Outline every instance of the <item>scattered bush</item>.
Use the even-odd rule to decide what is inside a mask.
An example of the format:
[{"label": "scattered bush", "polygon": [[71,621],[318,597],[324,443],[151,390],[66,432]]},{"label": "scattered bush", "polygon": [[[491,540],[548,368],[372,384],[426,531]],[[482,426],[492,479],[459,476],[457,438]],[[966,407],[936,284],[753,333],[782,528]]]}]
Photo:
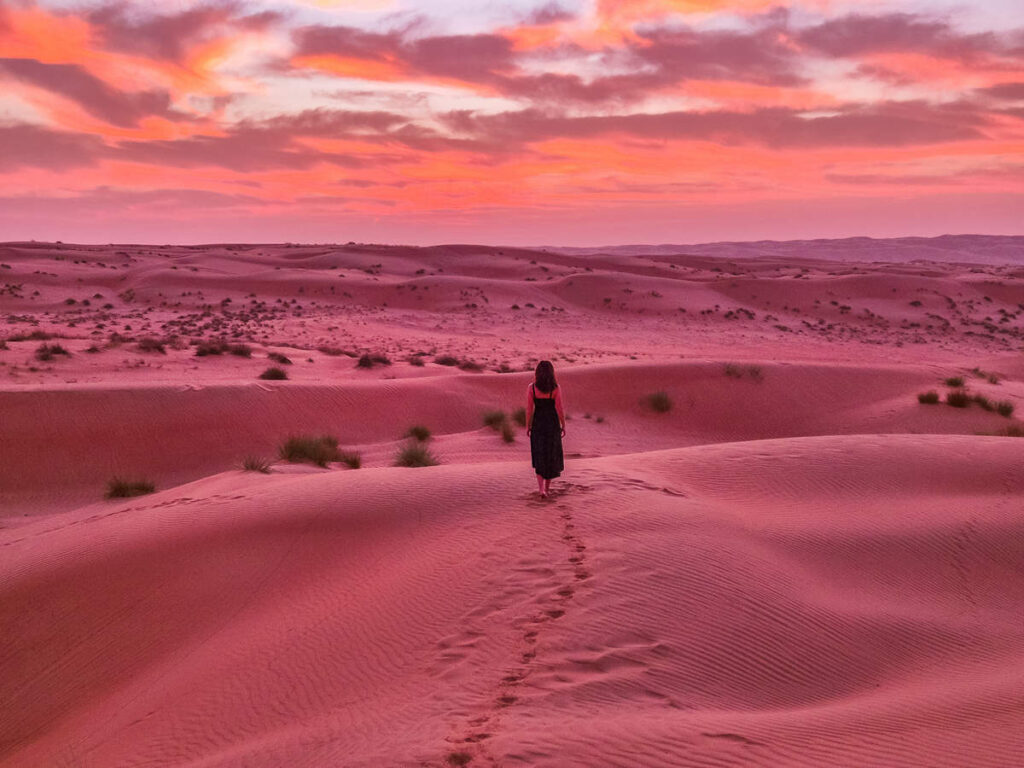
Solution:
[{"label": "scattered bush", "polygon": [[119,477],[115,477],[108,481],[105,497],[109,499],[116,498],[126,498],[149,494],[155,492],[155,486],[152,482],[142,479],[124,479]]},{"label": "scattered bush", "polygon": [[395,461],[395,466],[414,467],[418,467],[433,466],[439,463],[426,446],[418,443],[408,443],[400,449]]},{"label": "scattered bush", "polygon": [[381,354],[375,354],[370,356],[371,361],[375,364],[386,365],[391,365],[392,361],[385,355]]},{"label": "scattered bush", "polygon": [[233,355],[247,358],[251,358],[253,350],[249,345],[238,343],[236,344],[231,344],[226,346],[226,351]]},{"label": "scattered bush", "polygon": [[341,356],[345,354],[345,351],[339,348],[328,346],[321,346],[316,349],[320,352],[325,355],[332,356]]},{"label": "scattered bush", "polygon": [[938,404],[940,400],[939,393],[933,390],[923,393],[919,393],[917,396],[919,403],[924,404]]},{"label": "scattered bush", "polygon": [[37,330],[27,334],[17,334],[9,336],[7,340],[12,342],[31,341],[47,341],[56,337],[52,334],[44,331]]},{"label": "scattered bush", "polygon": [[1007,401],[1000,401],[995,404],[995,409],[1000,415],[1008,418],[1013,415],[1015,408],[1014,403]]},{"label": "scattered bush", "polygon": [[0,350],[5,351],[9,350],[9,348],[6,342],[6,340],[0,339]]},{"label": "scattered bush", "polygon": [[492,410],[484,413],[482,418],[484,425],[496,430],[499,430],[501,426],[507,419],[506,413],[502,410]]},{"label": "scattered bush", "polygon": [[407,358],[407,361],[410,365],[418,367],[424,367],[425,363],[421,356],[414,355]]},{"label": "scattered bush", "polygon": [[405,436],[407,437],[411,437],[421,442],[430,438],[431,432],[427,427],[420,425],[413,425],[407,432]]},{"label": "scattered bush", "polygon": [[526,427],[526,411],[525,407],[518,407],[512,414],[512,418],[515,423],[522,427]]},{"label": "scattered bush", "polygon": [[459,362],[458,358],[451,356],[441,356],[439,357],[435,357],[433,362],[439,365],[450,366],[457,366]]},{"label": "scattered bush", "polygon": [[339,460],[338,439],[331,436],[290,436],[279,449],[281,458],[292,463],[309,461],[321,467],[326,467],[331,462]]},{"label": "scattered bush", "polygon": [[283,354],[275,352],[271,352],[267,354],[268,359],[283,365],[291,365],[292,361],[288,357]]},{"label": "scattered bush", "polygon": [[1013,424],[995,433],[998,436],[1013,437],[1017,437],[1019,438],[1024,437],[1024,426],[1017,424]]},{"label": "scattered bush", "polygon": [[456,751],[450,753],[447,758],[447,764],[456,768],[461,768],[468,765],[473,759],[470,753],[463,751]]},{"label": "scattered bush", "polygon": [[164,343],[157,339],[151,337],[147,337],[140,340],[137,345],[138,350],[142,352],[153,352],[166,355],[166,351]]},{"label": "scattered bush", "polygon": [[954,389],[947,393],[946,398],[946,403],[952,407],[965,408],[970,404],[971,398],[965,390],[961,389]]},{"label": "scattered bush", "polygon": [[658,391],[647,396],[647,401],[650,406],[655,412],[662,413],[668,412],[672,406],[671,400],[667,393],[663,391]]},{"label": "scattered bush", "polygon": [[363,354],[357,362],[356,366],[360,368],[372,368],[374,364],[372,357],[368,354]]},{"label": "scattered bush", "polygon": [[227,349],[227,345],[223,342],[210,340],[212,341],[199,342],[196,346],[195,356],[201,357],[205,356],[222,355]]},{"label": "scattered bush", "polygon": [[956,388],[960,388],[964,386],[964,379],[960,376],[955,377],[950,377],[944,380],[945,386]]},{"label": "scattered bush", "polygon": [[342,451],[344,452],[339,452],[338,461],[345,464],[352,469],[357,469],[361,467],[361,455],[355,452]]},{"label": "scattered bush", "polygon": [[736,378],[741,378],[743,374],[741,369],[738,365],[731,363],[726,363],[724,366],[724,373],[727,377]]},{"label": "scattered bush", "polygon": [[972,399],[978,405],[984,410],[990,412],[995,410],[995,405],[986,396],[979,394],[975,394]]},{"label": "scattered bush", "polygon": [[244,471],[251,471],[266,474],[270,474],[271,461],[263,457],[252,455],[247,455],[242,462],[242,467]]},{"label": "scattered bush", "polygon": [[264,380],[287,380],[289,375],[281,368],[277,367],[269,367],[258,376],[258,378]]},{"label": "scattered bush", "polygon": [[58,344],[43,344],[38,347],[35,352],[36,359],[40,361],[51,361],[56,355],[66,356],[70,356],[70,352],[62,346]]},{"label": "scattered bush", "polygon": [[512,425],[509,421],[506,420],[501,423],[500,432],[503,441],[507,443],[512,443],[515,439],[515,431]]},{"label": "scattered bush", "polygon": [[604,423],[605,419],[603,416],[597,416],[595,420],[596,423]]},{"label": "scattered bush", "polygon": [[746,371],[751,380],[759,382],[763,380],[763,375],[761,367],[756,365],[749,365],[746,367]]},{"label": "scattered bush", "polygon": [[478,372],[483,370],[483,366],[480,364],[472,360],[465,360],[458,365],[461,370],[474,372]]}]

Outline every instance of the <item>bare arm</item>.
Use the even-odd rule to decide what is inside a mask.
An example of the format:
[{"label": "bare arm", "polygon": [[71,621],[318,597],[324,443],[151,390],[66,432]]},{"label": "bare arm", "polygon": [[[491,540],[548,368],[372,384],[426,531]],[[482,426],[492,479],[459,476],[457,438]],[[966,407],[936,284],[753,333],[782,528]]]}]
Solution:
[{"label": "bare arm", "polygon": [[561,385],[555,389],[555,405],[562,431],[565,429],[565,418],[561,394]]},{"label": "bare arm", "polygon": [[532,386],[528,388],[526,411],[526,427],[528,431],[532,428],[532,420],[534,408],[532,393]]}]

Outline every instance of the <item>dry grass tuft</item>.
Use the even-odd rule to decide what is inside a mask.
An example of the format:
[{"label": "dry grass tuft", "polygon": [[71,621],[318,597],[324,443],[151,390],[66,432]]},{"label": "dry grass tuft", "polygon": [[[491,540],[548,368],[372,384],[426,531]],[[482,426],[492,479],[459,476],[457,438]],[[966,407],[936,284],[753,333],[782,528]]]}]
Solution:
[{"label": "dry grass tuft", "polygon": [[281,459],[294,463],[308,461],[320,467],[327,467],[330,462],[338,461],[340,456],[337,438],[328,435],[318,436],[304,436],[290,436],[279,449]]},{"label": "dry grass tuft", "polygon": [[109,499],[116,498],[127,498],[149,494],[155,492],[155,486],[153,482],[143,479],[127,479],[115,477],[108,481],[105,497]]}]

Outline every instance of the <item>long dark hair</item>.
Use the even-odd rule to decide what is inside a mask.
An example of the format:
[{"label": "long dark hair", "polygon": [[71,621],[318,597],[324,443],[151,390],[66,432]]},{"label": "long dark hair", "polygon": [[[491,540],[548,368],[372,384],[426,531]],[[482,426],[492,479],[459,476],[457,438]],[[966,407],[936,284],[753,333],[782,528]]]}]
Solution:
[{"label": "long dark hair", "polygon": [[553,365],[549,360],[542,360],[537,365],[535,375],[536,388],[547,394],[551,393],[557,386]]}]

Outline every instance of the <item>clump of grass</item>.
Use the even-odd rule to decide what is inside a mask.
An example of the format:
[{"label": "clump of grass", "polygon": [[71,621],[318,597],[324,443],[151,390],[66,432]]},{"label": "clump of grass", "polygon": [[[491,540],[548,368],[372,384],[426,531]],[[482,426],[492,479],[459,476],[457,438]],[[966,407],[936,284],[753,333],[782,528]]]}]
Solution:
[{"label": "clump of grass", "polygon": [[358,452],[342,451],[338,455],[338,461],[345,464],[350,468],[357,469],[361,467],[361,456]]},{"label": "clump of grass", "polygon": [[407,362],[411,365],[417,367],[424,367],[425,363],[422,356],[414,355],[407,358]]},{"label": "clump of grass", "polygon": [[470,753],[463,751],[456,751],[450,753],[447,758],[447,763],[452,766],[459,768],[469,765],[473,758]]},{"label": "clump of grass", "polygon": [[507,419],[501,423],[500,432],[502,439],[505,443],[511,443],[515,441],[515,431],[511,423]]},{"label": "clump of grass", "polygon": [[471,360],[464,360],[458,366],[461,370],[474,372],[478,372],[483,370],[483,366],[475,361]]},{"label": "clump of grass", "polygon": [[971,397],[964,389],[954,389],[947,393],[946,398],[946,403],[952,407],[963,408],[968,407],[971,401]]},{"label": "clump of grass", "polygon": [[726,363],[724,366],[724,373],[727,377],[736,378],[742,378],[743,374],[742,369],[738,365],[731,363]]},{"label": "clump of grass", "polygon": [[949,377],[944,380],[944,384],[949,387],[956,388],[960,388],[964,386],[964,380],[962,376],[958,376],[954,377]]},{"label": "clump of grass", "polygon": [[411,442],[403,446],[399,451],[395,460],[395,466],[412,467],[421,467],[432,466],[440,464],[427,447],[419,443]]},{"label": "clump of grass", "polygon": [[655,412],[662,413],[668,412],[672,406],[672,402],[668,394],[663,391],[658,391],[647,396],[647,403]]},{"label": "clump of grass", "polygon": [[36,349],[35,354],[36,359],[40,361],[50,361],[56,356],[70,356],[70,352],[59,344],[42,344]]},{"label": "clump of grass", "polygon": [[339,460],[338,439],[331,436],[305,436],[290,436],[279,449],[281,459],[294,463],[308,461],[320,467],[327,467],[330,462]]},{"label": "clump of grass", "polygon": [[137,349],[142,352],[152,352],[166,355],[166,349],[164,343],[158,339],[150,337],[145,337],[147,338],[140,339],[137,344]]},{"label": "clump of grass", "polygon": [[990,412],[995,411],[995,404],[987,397],[981,394],[975,394],[972,399],[978,405],[984,410]]},{"label": "clump of grass", "polygon": [[333,356],[341,356],[345,354],[345,351],[341,349],[336,347],[326,346],[321,346],[316,349],[324,355]]},{"label": "clump of grass", "polygon": [[356,367],[369,369],[373,367],[373,362],[372,357],[368,354],[363,354],[357,361]]},{"label": "clump of grass", "polygon": [[923,393],[919,393],[917,396],[919,403],[924,404],[938,404],[940,400],[939,393],[933,390]]},{"label": "clump of grass", "polygon": [[1020,438],[1024,437],[1024,426],[1017,424],[1013,424],[995,433],[997,436],[1014,437]]},{"label": "clump of grass", "polygon": [[972,374],[980,378],[986,379],[990,383],[996,385],[1000,383],[999,375],[983,371],[980,367],[976,367],[971,370]]},{"label": "clump of grass", "polygon": [[276,352],[271,352],[267,354],[268,359],[269,359],[280,364],[285,365],[291,365],[292,361],[288,357],[283,354]]},{"label": "clump of grass", "polygon": [[1007,401],[1000,401],[995,404],[995,410],[1002,416],[1008,418],[1013,415],[1015,408],[1014,403]]},{"label": "clump of grass", "polygon": [[206,356],[218,356],[223,354],[227,350],[227,346],[224,342],[213,340],[201,342],[196,345],[195,356],[203,357]]},{"label": "clump of grass", "polygon": [[115,477],[108,481],[105,497],[109,499],[116,498],[127,498],[149,494],[155,492],[155,486],[153,482],[143,479],[127,479],[119,477]]},{"label": "clump of grass", "polygon": [[253,350],[249,345],[238,343],[234,344],[230,344],[226,346],[226,351],[233,355],[247,358],[251,358]]},{"label": "clump of grass", "polygon": [[410,427],[405,436],[414,438],[418,441],[422,442],[427,440],[431,437],[431,433],[430,429],[422,425],[415,425]]},{"label": "clump of grass", "polygon": [[526,427],[526,411],[525,407],[520,407],[512,412],[512,418],[515,423],[522,427]]},{"label": "clump of grass", "polygon": [[279,367],[270,367],[263,371],[258,377],[259,379],[266,380],[287,380],[288,376],[286,371]]},{"label": "clump of grass", "polygon": [[9,336],[7,340],[12,342],[31,341],[47,341],[56,337],[54,335],[44,331],[36,330],[26,334],[22,333]]},{"label": "clump of grass", "polygon": [[763,373],[761,367],[756,365],[748,365],[746,368],[746,372],[750,379],[754,381],[759,382],[763,380]]},{"label": "clump of grass", "polygon": [[458,358],[451,356],[445,356],[435,357],[433,362],[439,365],[450,366],[457,366],[459,362]]},{"label": "clump of grass", "polygon": [[484,413],[482,418],[484,425],[496,430],[499,430],[502,424],[506,422],[507,416],[503,410],[492,410]]},{"label": "clump of grass", "polygon": [[270,473],[271,461],[264,457],[253,455],[248,455],[243,458],[242,465],[243,470],[268,474]]},{"label": "clump of grass", "polygon": [[605,419],[603,416],[597,416],[595,420],[596,423],[604,423]]}]

